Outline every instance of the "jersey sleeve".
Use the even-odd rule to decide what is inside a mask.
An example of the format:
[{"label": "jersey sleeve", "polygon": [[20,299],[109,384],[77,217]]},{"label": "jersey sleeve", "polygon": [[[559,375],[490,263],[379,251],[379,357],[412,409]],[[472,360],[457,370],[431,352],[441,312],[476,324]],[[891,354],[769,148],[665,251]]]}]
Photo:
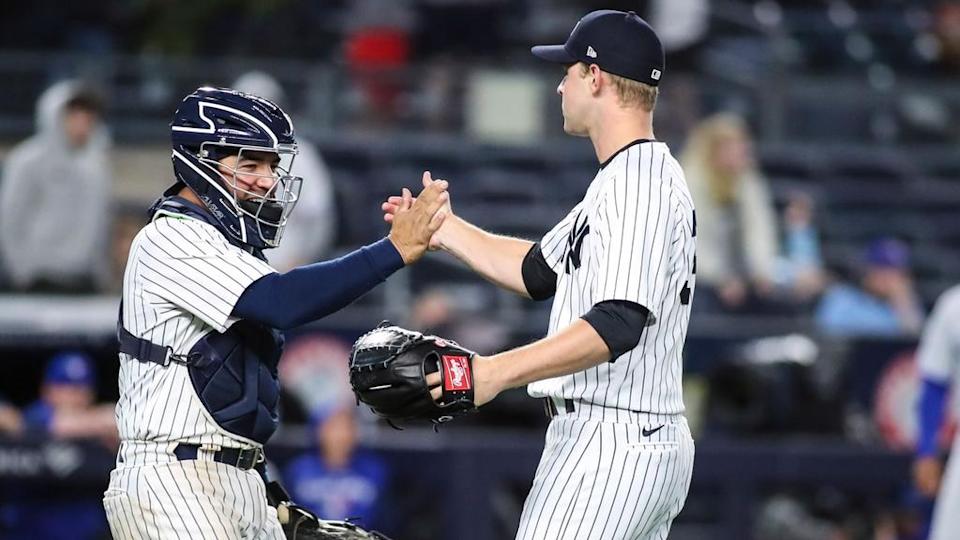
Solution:
[{"label": "jersey sleeve", "polygon": [[595,276],[596,303],[611,300],[625,300],[639,304],[648,310],[651,323],[657,320],[667,284],[667,278],[670,268],[669,257],[670,239],[674,237],[675,221],[671,206],[669,193],[660,181],[639,182],[624,175],[612,179],[605,187],[599,207],[597,221],[599,230],[597,235],[600,245],[597,272]]},{"label": "jersey sleeve", "polygon": [[558,274],[562,271],[562,261],[566,248],[567,239],[576,217],[580,211],[581,203],[575,207],[556,225],[541,238],[540,243],[541,251],[546,261],[552,270]]},{"label": "jersey sleeve", "polygon": [[949,290],[941,296],[925,326],[922,334],[917,357],[921,377],[941,382],[952,382],[957,353],[957,322],[960,315],[960,287],[956,287]]},{"label": "jersey sleeve", "polygon": [[142,240],[137,244],[140,252],[135,264],[145,287],[158,297],[198,317],[219,332],[224,332],[230,325],[232,311],[239,297],[252,282],[274,271],[268,264],[232,245],[213,227],[189,218],[161,217],[145,227]]}]

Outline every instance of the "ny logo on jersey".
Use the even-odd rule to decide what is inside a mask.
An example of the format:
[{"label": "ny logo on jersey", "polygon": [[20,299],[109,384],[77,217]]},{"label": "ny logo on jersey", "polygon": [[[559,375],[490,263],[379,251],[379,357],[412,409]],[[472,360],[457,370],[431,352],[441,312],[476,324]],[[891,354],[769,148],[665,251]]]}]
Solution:
[{"label": "ny logo on jersey", "polygon": [[584,238],[589,234],[590,228],[586,218],[580,223],[581,212],[577,217],[568,237],[567,247],[568,247],[565,257],[565,274],[571,274],[571,264],[574,269],[579,269],[581,265],[581,259],[580,255]]}]

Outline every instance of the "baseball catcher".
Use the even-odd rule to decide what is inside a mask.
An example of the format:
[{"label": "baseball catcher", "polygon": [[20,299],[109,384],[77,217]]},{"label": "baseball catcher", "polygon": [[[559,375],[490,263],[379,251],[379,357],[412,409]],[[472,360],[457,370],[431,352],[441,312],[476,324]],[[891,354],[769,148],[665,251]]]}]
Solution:
[{"label": "baseball catcher", "polygon": [[[397,421],[428,420],[440,424],[476,410],[474,401],[473,364],[475,353],[461,347],[457,343],[434,336],[429,336],[382,322],[377,328],[361,336],[353,345],[349,367],[351,384],[358,401],[370,406],[375,413],[385,418],[393,425]],[[431,388],[427,375],[439,372],[441,384],[436,388]]]}]

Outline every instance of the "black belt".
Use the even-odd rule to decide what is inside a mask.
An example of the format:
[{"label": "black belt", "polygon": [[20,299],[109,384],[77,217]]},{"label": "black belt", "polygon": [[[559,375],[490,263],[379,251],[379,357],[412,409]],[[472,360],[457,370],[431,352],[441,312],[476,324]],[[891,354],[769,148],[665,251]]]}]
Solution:
[{"label": "black belt", "polygon": [[[230,465],[243,470],[249,470],[255,467],[263,458],[262,450],[258,448],[247,449],[237,448],[223,448],[214,452],[212,457],[214,461]],[[173,452],[179,461],[190,460],[196,460],[198,457],[198,452],[201,446],[194,444],[185,444],[181,443],[176,446]]]},{"label": "black belt", "polygon": [[[559,413],[554,402],[553,398],[548,397],[544,399],[544,403],[545,413],[548,418],[552,418],[558,415]],[[564,406],[567,413],[575,412],[574,401],[570,399],[564,399]]]}]

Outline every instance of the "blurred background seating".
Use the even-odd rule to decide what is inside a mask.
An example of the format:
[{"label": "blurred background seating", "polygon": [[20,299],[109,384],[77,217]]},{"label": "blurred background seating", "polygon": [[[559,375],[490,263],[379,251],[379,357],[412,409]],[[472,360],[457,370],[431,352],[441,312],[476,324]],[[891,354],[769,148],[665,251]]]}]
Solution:
[{"label": "blurred background seating", "polygon": [[[930,501],[917,500],[908,480],[917,379],[911,369],[918,325],[939,294],[960,280],[960,42],[960,7],[948,0],[739,0],[553,1],[535,0],[246,1],[40,2],[10,7],[0,22],[0,72],[6,81],[0,107],[0,167],[9,172],[16,145],[35,134],[38,97],[67,78],[97,90],[99,120],[110,135],[109,170],[93,181],[106,187],[109,249],[77,273],[96,277],[68,289],[22,286],[9,260],[0,262],[0,497],[4,509],[31,485],[99,497],[114,456],[102,442],[23,431],[20,411],[40,398],[45,362],[65,349],[82,351],[96,367],[95,403],[115,401],[117,366],[113,331],[124,250],[154,197],[171,182],[167,127],[178,97],[202,84],[229,85],[253,69],[274,80],[303,140],[312,143],[326,172],[334,212],[319,210],[313,246],[286,259],[300,262],[341,253],[385,235],[379,203],[405,186],[417,189],[423,169],[450,181],[454,211],[489,230],[536,239],[578,202],[598,167],[590,145],[563,135],[556,87],[561,73],[532,59],[527,50],[534,41],[563,39],[571,21],[594,8],[637,9],[665,36],[668,66],[655,119],[655,132],[680,156],[699,124],[719,113],[737,121],[754,176],[763,180],[771,243],[769,273],[752,286],[764,302],[733,309],[707,299],[707,281],[696,290],[686,354],[685,398],[698,447],[692,492],[670,538],[919,538]],[[382,459],[389,479],[377,487],[384,502],[375,523],[397,537],[475,539],[511,537],[535,467],[545,421],[538,402],[516,389],[468,420],[436,434],[423,427],[397,433],[361,412],[356,419],[358,446]],[[549,316],[549,303],[530,302],[496,291],[447,258],[431,255],[346,309],[289,335],[290,343],[322,336],[346,344],[384,318],[434,329],[484,353],[541,337]],[[874,300],[862,263],[884,259],[870,246],[893,241],[910,254],[892,264],[909,284],[910,312],[907,323],[881,333],[834,325],[816,311],[832,289],[865,284],[857,299]],[[326,395],[319,377],[310,388],[285,388],[284,426],[267,453],[280,469],[317,454],[319,415],[308,395]],[[12,206],[36,204],[34,195],[55,182],[36,173],[25,188],[7,189]],[[433,484],[407,472],[426,464],[449,488],[441,497],[415,486]],[[17,534],[14,510],[0,510],[0,538]],[[730,235],[731,251],[751,247],[750,240]],[[329,347],[309,355],[344,361]],[[72,234],[70,211],[54,224]],[[18,246],[41,254],[48,246]]]}]

